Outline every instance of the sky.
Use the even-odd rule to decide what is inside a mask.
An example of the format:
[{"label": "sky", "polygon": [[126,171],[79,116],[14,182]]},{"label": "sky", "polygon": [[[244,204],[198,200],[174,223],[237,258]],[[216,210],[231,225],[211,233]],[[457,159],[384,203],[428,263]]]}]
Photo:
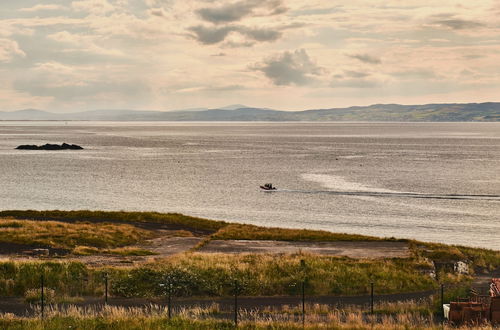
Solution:
[{"label": "sky", "polygon": [[4,1],[0,1],[0,112],[31,108],[60,112],[72,112],[97,109],[126,109],[171,110],[190,108],[212,108],[233,104],[288,110],[328,108],[385,103],[411,104],[484,102],[500,100],[500,2],[496,0],[431,0],[351,0],[347,1],[303,0],[58,0],[41,1],[29,0]]}]

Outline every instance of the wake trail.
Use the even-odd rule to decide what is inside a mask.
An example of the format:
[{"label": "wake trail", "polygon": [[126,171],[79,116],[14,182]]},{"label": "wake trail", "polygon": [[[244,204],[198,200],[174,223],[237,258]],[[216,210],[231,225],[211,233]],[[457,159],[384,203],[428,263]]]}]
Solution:
[{"label": "wake trail", "polygon": [[383,192],[361,191],[345,191],[323,190],[301,190],[281,189],[277,189],[272,191],[265,191],[268,192],[299,193],[308,194],[324,194],[346,196],[358,196],[381,197],[392,197],[409,198],[432,199],[457,200],[477,200],[496,201],[500,201],[500,195],[474,194],[427,194],[423,193],[401,192]]}]

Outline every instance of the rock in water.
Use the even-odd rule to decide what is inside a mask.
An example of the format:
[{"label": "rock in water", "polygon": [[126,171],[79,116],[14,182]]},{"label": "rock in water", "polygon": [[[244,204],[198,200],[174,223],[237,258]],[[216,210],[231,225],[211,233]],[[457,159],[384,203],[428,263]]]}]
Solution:
[{"label": "rock in water", "polygon": [[47,144],[39,146],[35,145],[20,145],[15,149],[24,150],[80,150],[84,148],[78,145],[64,143],[60,145],[56,144]]}]

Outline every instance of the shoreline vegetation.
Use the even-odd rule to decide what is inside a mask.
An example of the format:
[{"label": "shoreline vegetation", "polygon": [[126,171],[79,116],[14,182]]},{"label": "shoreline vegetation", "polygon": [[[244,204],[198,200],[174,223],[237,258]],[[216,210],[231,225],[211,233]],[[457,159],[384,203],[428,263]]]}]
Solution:
[{"label": "shoreline vegetation", "polygon": [[[103,296],[103,275],[107,275],[111,283],[109,294],[114,297],[137,298],[164,297],[165,291],[160,285],[167,277],[176,283],[172,295],[176,297],[227,297],[233,295],[235,281],[240,283],[239,294],[245,296],[291,296],[300,294],[300,282],[304,285],[305,294],[309,296],[342,296],[367,295],[370,291],[370,283],[375,283],[377,294],[391,294],[437,290],[441,284],[463,288],[469,288],[475,276],[500,268],[500,251],[392,238],[383,238],[323,231],[264,227],[211,220],[174,213],[139,212],[69,211],[0,211],[0,253],[4,258],[0,263],[0,297],[25,297],[33,300],[33,292],[39,287],[40,275],[44,276],[47,289],[52,290],[56,296],[65,297],[70,301],[86,296]],[[357,259],[339,256],[314,254],[301,251],[289,254],[253,253],[232,254],[204,253],[202,248],[213,240],[258,240],[312,242],[404,242],[408,248],[408,256],[399,258],[365,258]],[[70,321],[84,328],[125,328],[128,321],[131,328],[140,328],[136,321],[123,314],[119,320],[104,320],[98,315],[82,315],[55,316],[46,322],[57,328]],[[169,238],[197,237],[199,243],[184,252],[165,257],[153,255],[144,241]],[[152,328],[174,328],[178,325],[185,328],[231,328],[225,320],[191,320],[181,315],[175,320],[148,318],[143,322]],[[114,252],[125,257],[151,254],[150,259],[140,263],[126,263],[121,266],[88,264],[77,259],[82,255],[90,255],[98,259]],[[14,259],[8,256],[8,249],[15,245],[58,249],[66,252],[35,258]],[[39,329],[40,321],[0,315],[0,327]],[[293,328],[289,321],[273,322],[268,319],[247,323],[247,329],[271,328],[278,329]],[[411,308],[392,306],[390,314],[398,310],[411,319],[410,314],[423,308],[420,303]],[[439,303],[434,302],[425,308],[425,313],[433,315],[439,311]],[[428,324],[418,323],[421,329],[434,329],[433,321],[418,314]],[[364,317],[356,314],[360,320],[354,328],[366,327]],[[458,271],[454,268],[459,261],[466,266],[466,271]],[[349,328],[346,324],[339,321],[337,328]],[[398,328],[395,320],[391,327]]]}]

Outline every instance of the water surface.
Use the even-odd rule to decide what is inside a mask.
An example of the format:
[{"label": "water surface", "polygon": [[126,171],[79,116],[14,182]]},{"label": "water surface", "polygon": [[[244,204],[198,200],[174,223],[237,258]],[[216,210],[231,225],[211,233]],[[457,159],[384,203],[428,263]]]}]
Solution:
[{"label": "water surface", "polygon": [[[183,123],[43,122],[0,122],[0,209],[87,209],[177,212],[203,217],[272,226],[317,229],[381,236],[391,236],[500,249],[500,123]],[[22,151],[13,149],[20,144],[63,143],[79,144],[86,148],[81,151]],[[279,187],[278,191],[268,193],[259,191],[259,184],[270,182]]]}]

